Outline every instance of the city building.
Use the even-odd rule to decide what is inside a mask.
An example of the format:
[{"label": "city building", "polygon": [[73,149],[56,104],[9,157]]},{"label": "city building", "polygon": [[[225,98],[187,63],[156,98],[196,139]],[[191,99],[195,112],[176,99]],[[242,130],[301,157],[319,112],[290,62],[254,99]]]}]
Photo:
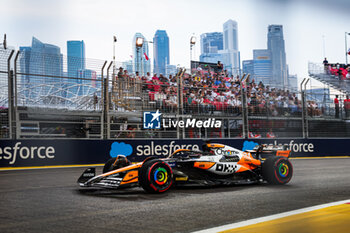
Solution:
[{"label": "city building", "polygon": [[254,79],[256,83],[262,82],[266,85],[273,85],[273,83],[271,83],[272,79],[272,65],[271,56],[269,50],[265,50],[261,49],[259,50],[253,50],[253,60],[247,60],[243,61],[243,73],[249,73],[251,76],[251,80]]},{"label": "city building", "polygon": [[85,57],[85,45],[83,40],[81,41],[77,41],[73,40],[71,41],[67,41],[67,64],[68,76],[70,77],[74,77],[74,78],[78,77],[78,71],[86,69],[85,68],[85,62],[86,64]]},{"label": "city building", "polygon": [[169,38],[165,30],[157,30],[155,34],[153,39],[154,53],[154,73],[161,74],[166,74],[166,66],[170,64],[169,49]]},{"label": "city building", "polygon": [[[133,60],[130,60],[122,62],[122,67],[130,73],[134,72],[133,71],[133,67],[134,69],[133,64]],[[117,68],[119,68],[118,66]]]},{"label": "city building", "polygon": [[214,32],[210,33],[204,33],[200,35],[201,50],[201,54],[218,53],[219,50],[223,50],[223,33],[221,32]]},{"label": "city building", "polygon": [[75,85],[68,89],[77,95],[80,96],[87,96],[92,95],[97,91],[95,90],[101,88],[101,83],[96,81],[97,79],[97,75],[96,71],[89,69],[81,69],[77,71],[78,75],[77,77],[79,78],[77,84],[79,84],[80,85]]},{"label": "city building", "polygon": [[289,75],[288,80],[288,85],[290,90],[297,91],[298,89],[298,80],[297,75]]},{"label": "city building", "polygon": [[[217,63],[219,61],[223,62],[223,55],[220,53],[204,53],[206,54],[201,54],[200,57],[200,62]],[[225,66],[225,70],[226,68],[226,64],[224,64]],[[221,49],[220,51],[222,51]]]},{"label": "city building", "polygon": [[61,77],[63,74],[63,57],[59,47],[54,45],[44,43],[33,36],[31,48],[28,46],[19,48],[22,53],[19,62],[21,72],[29,75],[22,75],[18,78],[21,85],[19,92],[20,98],[26,99],[32,99],[37,97],[38,93],[42,96],[54,96],[58,98],[62,96],[62,89],[63,81]]},{"label": "city building", "polygon": [[[29,67],[31,74],[35,74],[55,76],[62,76],[63,72],[63,57],[59,47],[54,45],[42,43],[41,41],[34,37],[32,38],[31,55]],[[55,77],[51,78],[44,79],[48,82]]]},{"label": "city building", "polygon": [[216,63],[219,61],[224,64],[224,69],[228,71],[229,74],[235,75],[240,74],[240,53],[238,49],[238,31],[237,22],[230,19],[223,24],[223,33],[219,32],[205,33],[201,34],[201,49],[200,62]]},{"label": "city building", "polygon": [[243,73],[248,74],[250,74],[251,78],[254,78],[254,60],[243,60],[242,63],[242,67]]},{"label": "city building", "polygon": [[218,52],[222,52],[223,48],[223,33],[221,32],[213,32],[211,33],[205,33],[201,34],[200,38],[201,48],[200,62],[217,63],[218,61],[222,61],[222,54]]},{"label": "city building", "polygon": [[166,76],[172,75],[176,75],[177,71],[177,69],[176,65],[167,65],[166,68]]},{"label": "city building", "polygon": [[[133,69],[135,72],[139,72],[142,75],[146,74],[146,73],[151,71],[151,65],[149,57],[149,51],[148,42],[144,36],[140,33],[139,32],[134,35],[132,47],[133,49],[133,61],[134,65]],[[143,38],[143,44],[141,48],[136,47],[136,39],[138,38]]]},{"label": "city building", "polygon": [[69,78],[65,80],[66,86],[67,91],[65,97],[71,97],[75,95],[86,95],[86,89],[85,85],[89,85],[89,81],[83,79],[91,79],[91,75],[90,77],[87,75],[92,73],[85,70],[86,61],[85,58],[85,45],[83,40],[81,41],[72,40],[67,42],[67,74]]},{"label": "city building", "polygon": [[[30,57],[32,48],[27,46],[27,47],[21,46],[23,47],[19,47],[21,54],[19,61],[20,71],[21,73],[28,74],[30,73],[30,66],[29,68],[30,61]],[[28,75],[20,75],[19,78],[19,82],[20,82],[22,87],[24,87],[22,93],[23,97],[25,97],[29,95],[29,88],[28,90],[30,80],[30,76]]]},{"label": "city building", "polygon": [[306,96],[307,100],[313,100],[318,102],[319,103],[332,103],[332,99],[330,97],[330,89],[328,88],[312,88],[314,89],[310,89],[306,90]]},{"label": "city building", "polygon": [[237,22],[230,19],[231,20],[229,20],[223,24],[223,51],[221,52],[222,56],[223,57],[222,62],[224,65],[224,69],[227,69],[231,74],[235,75],[240,74],[240,54],[238,48],[238,31]]},{"label": "city building", "polygon": [[286,59],[285,46],[283,36],[283,29],[282,25],[268,25],[267,42],[267,49],[257,49],[253,50],[253,59],[243,61],[243,72],[251,74],[251,77],[257,82],[262,81],[265,85],[269,85],[275,87],[282,88],[286,88],[288,87],[294,90],[297,90],[297,76],[288,76],[288,68],[286,63]]},{"label": "city building", "polygon": [[268,49],[271,53],[272,67],[272,81],[275,85],[277,87],[286,87],[288,84],[288,75],[286,61],[285,44],[283,34],[283,26],[281,25],[269,25],[268,28],[268,43],[267,41]]}]

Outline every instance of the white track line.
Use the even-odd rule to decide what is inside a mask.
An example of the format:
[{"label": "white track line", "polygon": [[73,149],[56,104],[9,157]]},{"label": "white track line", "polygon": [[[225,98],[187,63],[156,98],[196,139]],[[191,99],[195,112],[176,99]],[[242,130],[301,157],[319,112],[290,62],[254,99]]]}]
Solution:
[{"label": "white track line", "polygon": [[319,205],[305,208],[286,212],[278,214],[262,217],[248,220],[236,223],[230,224],[225,225],[208,229],[203,230],[194,232],[192,233],[206,233],[219,232],[233,229],[259,223],[273,220],[294,215],[308,212],[320,209],[338,205],[348,203],[350,203],[350,199],[349,199],[347,200],[346,200]]}]

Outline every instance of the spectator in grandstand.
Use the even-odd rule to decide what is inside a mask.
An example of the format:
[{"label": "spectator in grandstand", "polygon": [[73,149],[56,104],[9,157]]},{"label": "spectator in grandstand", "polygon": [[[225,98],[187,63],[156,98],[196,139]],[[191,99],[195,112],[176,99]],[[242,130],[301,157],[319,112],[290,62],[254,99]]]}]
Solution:
[{"label": "spectator in grandstand", "polygon": [[253,132],[249,131],[248,134],[248,138],[261,138],[261,134],[257,134],[259,133],[255,134]]},{"label": "spectator in grandstand", "polygon": [[147,72],[146,76],[145,77],[146,82],[147,81],[151,81],[152,79],[151,74],[150,76],[150,72]]},{"label": "spectator in grandstand", "polygon": [[127,70],[125,68],[124,73],[124,77],[129,77],[129,74]]},{"label": "spectator in grandstand", "polygon": [[220,60],[219,62],[218,60],[217,65],[217,69],[218,73],[222,71],[223,69],[223,65]]},{"label": "spectator in grandstand", "polygon": [[341,68],[339,68],[337,73],[339,80],[344,80],[343,77],[343,69]]},{"label": "spectator in grandstand", "polygon": [[121,67],[120,66],[119,71],[117,75],[118,79],[121,80],[122,80],[122,79],[124,76],[123,68]]},{"label": "spectator in grandstand", "polygon": [[327,67],[328,69],[328,62],[327,58],[324,58],[323,63],[324,67]]},{"label": "spectator in grandstand", "polygon": [[238,102],[239,100],[233,97],[236,97],[233,95],[234,96],[230,96],[227,102],[228,108],[227,106],[227,111],[230,113],[238,113],[239,111],[239,104]]},{"label": "spectator in grandstand", "polygon": [[275,138],[276,137],[271,128],[270,129],[268,133],[267,131],[266,137],[269,138]]},{"label": "spectator in grandstand", "polygon": [[171,77],[171,79],[169,75],[170,85],[175,86],[177,86],[177,82],[176,77]]},{"label": "spectator in grandstand", "polygon": [[168,83],[169,81],[166,77],[161,74],[159,76],[159,81],[163,83]]},{"label": "spectator in grandstand", "polygon": [[321,115],[320,114],[320,111],[316,102],[317,101],[308,101],[307,105],[308,109],[308,115],[312,117],[317,116]]},{"label": "spectator in grandstand", "polygon": [[158,80],[159,82],[159,78],[158,78],[156,73],[155,72],[152,78],[152,80]]},{"label": "spectator in grandstand", "polygon": [[93,97],[93,100],[94,110],[96,110],[98,102],[98,98],[96,94],[96,92]]},{"label": "spectator in grandstand", "polygon": [[135,138],[135,128],[131,126],[129,126],[127,130],[128,130],[126,137],[129,138]]},{"label": "spectator in grandstand", "polygon": [[350,114],[350,100],[348,95],[346,95],[346,99],[344,99],[344,109],[346,117],[347,118],[349,118]]},{"label": "spectator in grandstand", "polygon": [[338,96],[337,94],[334,100],[335,108],[335,118],[339,118],[339,103]]},{"label": "spectator in grandstand", "polygon": [[164,100],[166,108],[171,112],[175,111],[175,110],[177,107],[177,97],[175,93],[174,92],[170,92],[170,95],[167,95],[167,97],[165,101]]}]

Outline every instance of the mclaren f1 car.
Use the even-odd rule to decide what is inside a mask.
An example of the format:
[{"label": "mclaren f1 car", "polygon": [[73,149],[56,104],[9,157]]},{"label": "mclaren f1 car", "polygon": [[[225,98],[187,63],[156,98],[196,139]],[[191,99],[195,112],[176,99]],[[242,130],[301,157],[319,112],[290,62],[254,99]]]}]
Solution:
[{"label": "mclaren f1 car", "polygon": [[246,151],[242,151],[227,145],[211,143],[205,143],[200,151],[181,149],[174,151],[168,158],[147,157],[144,161],[131,164],[126,157],[121,155],[115,158],[111,158],[104,166],[102,174],[96,175],[96,168],[89,168],[85,170],[78,180],[80,187],[93,187],[114,188],[112,189],[140,186],[147,192],[152,193],[160,193],[165,192],[174,185],[191,185],[195,184],[204,185],[223,185],[255,183],[266,182],[270,184],[286,184],[291,180],[293,173],[293,167],[289,159],[291,150],[287,150],[280,146],[274,146],[258,145],[252,150]]}]

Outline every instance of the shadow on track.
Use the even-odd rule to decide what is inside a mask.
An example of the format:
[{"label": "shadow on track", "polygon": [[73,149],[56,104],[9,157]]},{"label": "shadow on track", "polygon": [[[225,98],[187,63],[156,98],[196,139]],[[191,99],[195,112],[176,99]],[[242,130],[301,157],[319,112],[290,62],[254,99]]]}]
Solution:
[{"label": "shadow on track", "polygon": [[217,193],[231,192],[235,192],[260,186],[266,187],[270,186],[275,188],[278,186],[273,186],[265,184],[238,184],[234,185],[221,185],[205,186],[201,185],[181,186],[175,186],[165,193],[150,194],[145,192],[142,188],[138,187],[133,188],[117,189],[89,188],[81,188],[75,191],[79,195],[96,197],[100,197],[118,199],[127,199],[130,201],[135,201],[149,199],[149,200],[156,199],[173,197],[175,195],[199,195]]}]

